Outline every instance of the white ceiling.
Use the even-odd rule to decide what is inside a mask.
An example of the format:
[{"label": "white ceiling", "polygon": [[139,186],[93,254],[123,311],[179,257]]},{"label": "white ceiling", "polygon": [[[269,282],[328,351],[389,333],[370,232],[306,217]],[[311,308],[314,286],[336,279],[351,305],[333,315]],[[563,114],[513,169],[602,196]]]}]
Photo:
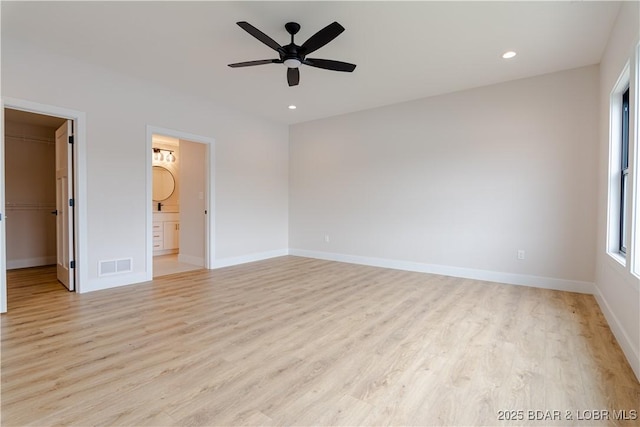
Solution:
[{"label": "white ceiling", "polygon": [[[176,89],[212,99],[216,102],[288,124],[316,119],[464,89],[599,63],[619,8],[618,2],[563,1],[543,2],[326,2],[296,1],[274,2],[16,2],[1,1],[2,37],[20,39],[57,53],[72,56]],[[226,64],[250,60],[276,58],[276,52],[259,42],[234,23],[246,20],[282,45],[290,41],[283,24],[292,20],[302,25],[295,43],[301,44],[314,33],[333,21],[338,21],[347,31],[310,56],[356,63],[358,68],[352,73],[342,73],[301,66],[300,86],[287,87],[285,65],[278,64],[232,69]],[[518,51],[516,58],[506,61],[500,55],[507,50]],[[287,110],[289,104],[297,104],[297,110]]]}]

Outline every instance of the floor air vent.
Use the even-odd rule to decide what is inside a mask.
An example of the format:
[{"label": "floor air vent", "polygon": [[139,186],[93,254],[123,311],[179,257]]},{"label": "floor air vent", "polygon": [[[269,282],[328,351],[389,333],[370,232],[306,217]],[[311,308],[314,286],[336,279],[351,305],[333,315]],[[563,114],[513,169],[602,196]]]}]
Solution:
[{"label": "floor air vent", "polygon": [[99,276],[109,275],[128,272],[132,272],[132,258],[124,258],[126,259],[109,260],[99,261]]}]

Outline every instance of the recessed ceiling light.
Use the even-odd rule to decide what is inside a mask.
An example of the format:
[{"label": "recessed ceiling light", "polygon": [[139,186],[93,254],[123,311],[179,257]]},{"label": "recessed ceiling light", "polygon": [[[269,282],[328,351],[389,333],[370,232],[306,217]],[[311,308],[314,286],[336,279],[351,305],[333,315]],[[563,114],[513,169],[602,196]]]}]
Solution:
[{"label": "recessed ceiling light", "polygon": [[506,59],[510,59],[516,56],[518,54],[514,51],[506,51],[502,56],[502,58]]},{"label": "recessed ceiling light", "polygon": [[293,110],[297,108],[296,105],[290,105],[289,104],[288,109]]}]

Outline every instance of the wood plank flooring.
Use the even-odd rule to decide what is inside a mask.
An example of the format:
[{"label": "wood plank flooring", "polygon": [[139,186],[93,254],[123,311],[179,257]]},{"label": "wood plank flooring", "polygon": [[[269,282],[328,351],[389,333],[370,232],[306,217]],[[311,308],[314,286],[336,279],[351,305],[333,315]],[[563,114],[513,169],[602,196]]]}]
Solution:
[{"label": "wood plank flooring", "polygon": [[191,271],[202,269],[203,267],[178,261],[178,254],[170,254],[168,255],[153,256],[153,277],[154,279],[171,274],[173,274]]},{"label": "wood plank flooring", "polygon": [[2,315],[1,404],[2,425],[136,425],[221,426],[252,425],[327,425],[338,426],[377,425],[638,425],[640,421],[628,419],[640,412],[640,387],[592,296],[293,257],[285,257],[216,270],[202,270],[163,277],[152,282],[85,294],[69,293],[56,282],[51,267],[9,272],[8,313]]}]

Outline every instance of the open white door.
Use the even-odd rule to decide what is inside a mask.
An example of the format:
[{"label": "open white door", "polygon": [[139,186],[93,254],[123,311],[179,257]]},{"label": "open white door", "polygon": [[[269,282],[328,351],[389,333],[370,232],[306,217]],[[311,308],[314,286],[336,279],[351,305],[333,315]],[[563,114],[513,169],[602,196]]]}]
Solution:
[{"label": "open white door", "polygon": [[73,152],[72,145],[73,137],[71,120],[67,120],[56,132],[56,225],[56,232],[57,248],[56,252],[57,262],[57,279],[71,291],[75,290],[74,259],[74,239],[73,232],[74,216],[73,186]]},{"label": "open white door", "polygon": [[4,133],[5,135],[4,118],[4,103],[0,101],[0,188],[0,313],[4,313],[7,311],[6,272],[6,241],[5,234],[6,232],[4,208],[5,210],[5,183],[4,178],[5,174]]}]

